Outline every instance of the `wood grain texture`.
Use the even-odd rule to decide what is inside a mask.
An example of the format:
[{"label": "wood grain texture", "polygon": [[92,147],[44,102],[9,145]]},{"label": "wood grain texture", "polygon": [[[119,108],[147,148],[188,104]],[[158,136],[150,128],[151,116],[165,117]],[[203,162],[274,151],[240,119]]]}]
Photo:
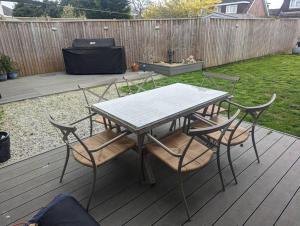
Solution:
[{"label": "wood grain texture", "polygon": [[[167,49],[172,48],[175,52],[174,61],[180,62],[192,54],[196,59],[205,61],[205,68],[280,52],[290,52],[294,46],[299,35],[299,20],[295,19],[212,19],[194,18],[192,19],[133,20],[71,20],[43,21],[39,20],[33,21],[0,21],[0,52],[11,56],[18,66],[22,76],[60,71],[64,70],[64,64],[61,49],[70,46],[74,38],[114,38],[117,44],[125,47],[128,66],[136,62],[158,62],[167,60]],[[156,25],[160,29],[155,29]],[[108,27],[107,31],[103,27]]]},{"label": "wood grain texture", "polygon": [[[123,137],[104,148],[98,151],[92,153],[95,161],[96,166],[99,166],[119,155],[132,148],[135,146],[135,141],[127,137]],[[119,135],[111,130],[106,130],[95,135],[84,140],[83,142],[89,150],[93,150],[106,143]],[[71,146],[73,150],[73,154],[75,159],[82,164],[90,167],[94,167],[93,166],[91,159],[87,152],[84,146],[78,142],[72,145]]]},{"label": "wood grain texture", "polygon": [[[209,163],[213,156],[214,152],[206,146],[195,140],[193,140],[183,160],[183,166],[181,170],[182,172],[186,172],[194,170],[201,168]],[[181,132],[177,132],[161,140],[161,142],[177,154],[182,154],[191,138],[187,135]],[[154,143],[146,144],[146,149],[174,170],[177,171],[179,166],[179,158],[171,155],[167,152],[161,147]]]}]

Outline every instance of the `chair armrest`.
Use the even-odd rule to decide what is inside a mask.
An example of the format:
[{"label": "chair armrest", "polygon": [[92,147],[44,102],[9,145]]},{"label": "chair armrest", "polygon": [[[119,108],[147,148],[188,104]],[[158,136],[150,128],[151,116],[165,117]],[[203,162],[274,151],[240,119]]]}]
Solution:
[{"label": "chair armrest", "polygon": [[157,139],[150,134],[147,134],[148,138],[164,149],[166,151],[173,156],[177,157],[181,157],[183,155],[179,154],[178,154],[174,152],[162,143]]},{"label": "chair armrest", "polygon": [[95,113],[91,113],[93,114],[90,114],[87,116],[76,121],[75,121],[69,125],[74,125],[87,119],[88,119],[93,116],[97,114]]},{"label": "chair armrest", "polygon": [[202,115],[196,114],[195,114],[192,116],[210,125],[217,125],[217,123],[213,121],[201,116]]},{"label": "chair armrest", "polygon": [[243,110],[246,110],[248,108],[242,105],[229,100],[226,100],[224,101],[239,108]]},{"label": "chair armrest", "polygon": [[215,126],[211,126],[206,128],[190,129],[189,128],[188,135],[193,136],[205,135],[213,132],[217,131],[217,130],[219,127],[219,125],[213,125]]},{"label": "chair armrest", "polygon": [[128,131],[126,131],[117,136],[105,143],[94,149],[88,150],[88,152],[92,153],[100,150],[115,142],[125,136],[129,135],[131,133]]}]

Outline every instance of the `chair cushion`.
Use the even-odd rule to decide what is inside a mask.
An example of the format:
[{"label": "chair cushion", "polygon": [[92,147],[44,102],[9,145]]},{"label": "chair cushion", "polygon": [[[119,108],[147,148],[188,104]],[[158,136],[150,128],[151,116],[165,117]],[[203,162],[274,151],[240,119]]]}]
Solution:
[{"label": "chair cushion", "polygon": [[32,224],[36,223],[39,226],[96,226],[100,226],[86,211],[80,204],[77,200],[68,194],[61,194],[56,197],[44,208],[39,211],[28,223]]},{"label": "chair cushion", "polygon": [[[212,150],[207,147],[196,140],[193,140],[184,158],[183,163],[184,164],[190,161],[196,157],[204,153],[204,154],[195,160],[183,167],[182,168],[182,172],[190,171],[201,168],[207,164],[211,159],[214,153]],[[178,131],[173,134],[161,140],[162,143],[173,151],[177,154],[182,154],[188,142],[190,141],[191,137],[179,131]],[[164,162],[173,169],[177,171],[179,162],[179,158],[174,156],[170,154],[161,147],[155,143],[151,143],[146,145],[146,149],[151,153]]]},{"label": "chair cushion", "polygon": [[[111,159],[135,146],[135,141],[127,137],[122,137],[122,138],[114,142],[101,150],[93,153],[94,160],[97,166],[101,165]],[[82,141],[89,149],[95,149],[119,135],[118,134],[109,129],[94,135]],[[93,166],[89,156],[84,147],[78,142],[74,143],[76,144],[71,145],[73,152],[74,158],[79,162],[87,166],[91,167]]]},{"label": "chair cushion", "polygon": [[[230,145],[237,145],[245,142],[248,138],[250,134],[249,129],[244,128],[241,126],[239,126],[235,132],[232,138]],[[227,119],[222,116],[218,115],[219,116],[214,116],[209,119],[217,124],[220,124],[226,121]],[[203,121],[200,120],[198,121],[192,125],[192,128],[204,128],[210,126],[209,124]],[[226,131],[222,139],[221,143],[224,145],[228,145],[231,132],[232,131]],[[217,132],[211,133],[206,136],[214,140],[218,140],[222,132],[218,131]],[[234,123],[232,123],[229,128],[232,129],[237,125]]]},{"label": "chair cushion", "polygon": [[[95,119],[96,122],[101,124],[105,125],[105,122],[108,127],[109,125],[109,120],[108,119],[103,117],[104,116],[97,116]],[[115,124],[116,123],[111,122],[111,126],[113,126],[114,128]]]}]

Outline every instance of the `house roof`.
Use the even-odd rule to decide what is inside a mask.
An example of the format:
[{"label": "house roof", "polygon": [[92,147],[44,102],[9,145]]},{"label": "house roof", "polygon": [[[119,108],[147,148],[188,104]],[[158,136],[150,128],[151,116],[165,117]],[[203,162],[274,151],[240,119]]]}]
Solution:
[{"label": "house roof", "polygon": [[277,15],[277,16],[285,18],[300,18],[300,9],[298,8],[289,8],[290,4],[290,0],[284,0],[284,1]]},{"label": "house roof", "polygon": [[226,19],[248,19],[252,18],[251,19],[255,18],[255,16],[248,14],[226,14],[218,12],[213,12],[215,13],[212,13],[204,17],[205,18],[209,18]]},{"label": "house roof", "polygon": [[4,5],[2,5],[3,12],[5,16],[12,16],[13,12],[13,9],[10,8]]},{"label": "house roof", "polygon": [[[237,5],[238,5],[242,6],[241,7],[239,11],[239,13],[244,14],[248,14],[248,12],[251,8],[254,3],[255,5],[255,0],[222,0],[221,3],[217,4],[219,6]],[[263,0],[265,15],[269,15],[268,8],[266,4],[266,0]]]},{"label": "house roof", "polygon": [[213,12],[215,13],[212,13],[204,17],[205,18],[213,18],[226,19],[230,19],[237,18],[233,15],[231,15],[218,12]]},{"label": "house roof", "polygon": [[222,2],[217,5],[222,5],[237,4],[248,4],[253,2],[255,0],[222,0]]}]

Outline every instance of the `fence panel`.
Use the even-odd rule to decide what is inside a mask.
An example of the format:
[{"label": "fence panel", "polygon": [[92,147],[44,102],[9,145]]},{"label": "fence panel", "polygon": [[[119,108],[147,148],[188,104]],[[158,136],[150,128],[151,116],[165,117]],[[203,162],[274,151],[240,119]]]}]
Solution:
[{"label": "fence panel", "polygon": [[194,18],[192,19],[137,20],[115,20],[47,21],[0,21],[0,52],[11,56],[18,65],[21,75],[31,75],[65,70],[61,50],[62,48],[71,46],[72,40],[76,38],[104,38],[110,37],[115,38],[116,44],[125,46],[128,66],[134,62],[144,61],[149,62],[167,61],[167,49],[172,48],[175,52],[175,61],[180,62],[192,54],[198,60],[204,60],[206,67],[210,67],[260,56],[281,52],[289,52],[299,38],[300,22],[296,19],[210,19]]}]

